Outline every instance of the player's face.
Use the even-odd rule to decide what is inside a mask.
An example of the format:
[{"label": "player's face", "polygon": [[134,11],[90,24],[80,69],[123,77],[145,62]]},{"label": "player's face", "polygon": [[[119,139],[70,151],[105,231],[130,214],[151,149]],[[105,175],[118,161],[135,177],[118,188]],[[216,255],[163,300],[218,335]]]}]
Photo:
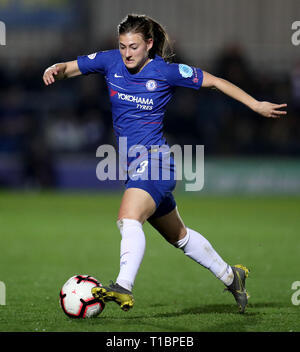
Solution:
[{"label": "player's face", "polygon": [[125,65],[130,71],[134,72],[138,72],[148,63],[149,59],[149,51],[153,45],[153,41],[154,40],[150,39],[146,42],[141,34],[128,32],[130,33],[121,34],[119,37],[119,48],[123,61]]}]

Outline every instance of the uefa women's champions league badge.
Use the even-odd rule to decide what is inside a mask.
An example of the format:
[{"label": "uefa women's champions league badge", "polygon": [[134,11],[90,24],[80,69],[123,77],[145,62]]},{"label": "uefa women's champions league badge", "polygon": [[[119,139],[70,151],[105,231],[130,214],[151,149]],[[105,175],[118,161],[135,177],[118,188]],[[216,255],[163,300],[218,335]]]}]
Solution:
[{"label": "uefa women's champions league badge", "polygon": [[146,87],[148,91],[154,91],[157,87],[157,82],[154,80],[148,80],[146,83]]},{"label": "uefa women's champions league badge", "polygon": [[87,57],[91,60],[92,60],[96,57],[97,53],[96,51],[95,53],[89,54]]},{"label": "uefa women's champions league badge", "polygon": [[182,77],[185,78],[189,78],[193,76],[193,71],[192,67],[189,66],[185,64],[179,64],[179,71]]}]

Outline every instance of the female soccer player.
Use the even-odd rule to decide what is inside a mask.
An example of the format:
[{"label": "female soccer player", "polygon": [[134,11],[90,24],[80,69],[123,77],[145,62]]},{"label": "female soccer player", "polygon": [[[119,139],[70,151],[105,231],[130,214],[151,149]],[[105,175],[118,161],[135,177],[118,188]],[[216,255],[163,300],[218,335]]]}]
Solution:
[{"label": "female soccer player", "polygon": [[[119,48],[115,50],[102,51],[85,56],[79,56],[77,60],[56,64],[46,69],[43,76],[44,84],[49,85],[59,80],[84,74],[99,73],[104,74],[109,90],[112,109],[114,131],[118,141],[121,137],[126,138],[126,150],[119,145],[119,156],[125,153],[128,160],[127,178],[118,216],[117,224],[121,233],[120,258],[120,269],[116,282],[108,286],[92,289],[93,296],[104,301],[114,301],[125,311],[134,306],[134,301],[132,293],[133,285],[145,251],[145,237],[142,226],[146,220],[170,243],[181,250],[189,257],[211,271],[219,279],[225,284],[227,290],[233,294],[241,313],[243,313],[248,301],[245,283],[249,270],[241,265],[230,266],[220,256],[203,235],[185,225],[179,214],[172,192],[176,185],[174,160],[170,157],[167,144],[163,136],[162,125],[166,106],[172,96],[174,87],[181,86],[196,89],[203,87],[215,88],[242,103],[264,117],[277,118],[287,113],[279,109],[288,106],[284,104],[276,104],[258,101],[236,86],[225,80],[214,76],[197,68],[183,64],[169,63],[172,51],[167,34],[161,25],[145,15],[129,15],[118,25]],[[163,178],[161,174],[167,164],[170,178]],[[158,173],[159,177],[151,177],[153,173]]]}]

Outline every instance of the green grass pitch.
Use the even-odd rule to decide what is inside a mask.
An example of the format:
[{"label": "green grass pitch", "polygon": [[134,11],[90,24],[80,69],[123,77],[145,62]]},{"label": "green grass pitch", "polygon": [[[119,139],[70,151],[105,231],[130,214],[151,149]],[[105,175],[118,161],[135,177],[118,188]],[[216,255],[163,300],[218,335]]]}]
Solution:
[{"label": "green grass pitch", "polygon": [[250,275],[247,281],[247,288],[251,296],[245,315],[239,314],[232,295],[223,291],[224,285],[207,270],[183,255],[181,251],[171,246],[147,223],[144,227],[147,240],[145,256],[139,271],[134,289],[136,304],[131,311],[123,313],[115,303],[108,303],[101,315],[96,318],[83,320],[69,319],[61,310],[58,300],[60,288],[68,278],[76,274],[88,274],[96,277],[105,284],[116,278],[119,267],[119,254],[120,236],[116,224],[116,218],[120,201],[121,194],[19,193],[1,192],[0,197],[0,280],[6,285],[6,305],[0,305],[0,331],[17,332],[61,332],[65,331],[102,332],[224,332],[279,332],[300,331],[299,316],[300,306],[292,304],[292,283],[300,280],[299,259],[300,197],[244,197],[232,196],[217,197],[185,194],[177,194],[176,199],[181,215],[186,225],[197,230],[205,236],[224,259],[231,264],[243,264],[250,268]]}]

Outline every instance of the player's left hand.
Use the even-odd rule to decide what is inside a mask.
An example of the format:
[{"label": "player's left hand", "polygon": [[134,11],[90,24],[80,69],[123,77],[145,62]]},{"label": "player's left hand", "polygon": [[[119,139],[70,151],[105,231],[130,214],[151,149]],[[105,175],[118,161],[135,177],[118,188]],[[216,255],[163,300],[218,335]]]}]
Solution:
[{"label": "player's left hand", "polygon": [[279,110],[279,109],[287,107],[287,104],[274,104],[269,102],[263,101],[257,103],[254,110],[261,115],[268,118],[280,118],[282,115],[286,115],[288,113],[284,110]]}]

